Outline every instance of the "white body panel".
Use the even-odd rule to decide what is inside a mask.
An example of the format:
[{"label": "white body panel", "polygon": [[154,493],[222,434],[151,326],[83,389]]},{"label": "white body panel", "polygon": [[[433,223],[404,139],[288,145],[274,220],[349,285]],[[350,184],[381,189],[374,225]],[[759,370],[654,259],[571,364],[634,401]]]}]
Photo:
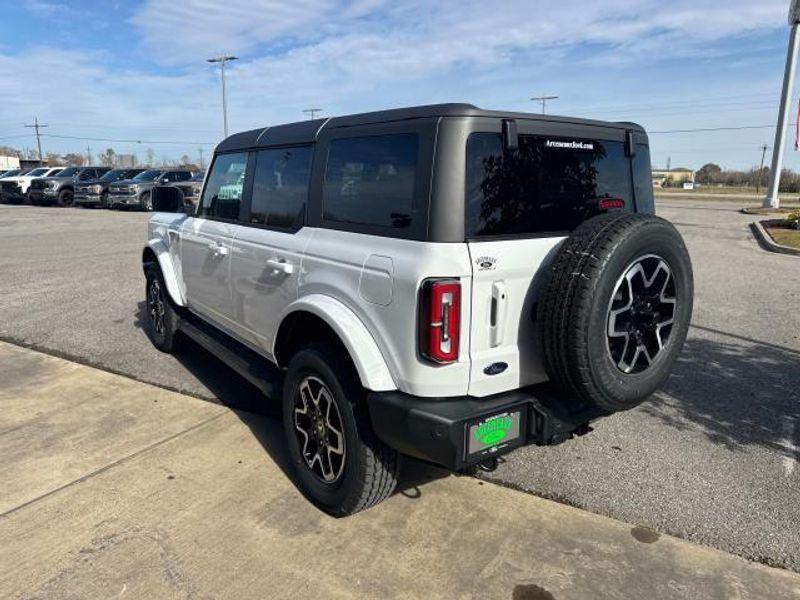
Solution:
[{"label": "white body panel", "polygon": [[422,359],[418,352],[418,294],[422,282],[429,278],[453,277],[461,280],[463,298],[470,298],[471,274],[467,244],[441,244],[397,239],[317,228],[305,252],[298,292],[300,298],[315,294],[327,295],[338,300],[354,313],[373,337],[398,388],[406,393],[428,397],[465,395],[469,385],[469,337],[470,309],[468,301],[462,304],[460,354],[459,362],[448,365],[436,365]]},{"label": "white body panel", "polygon": [[[474,272],[472,294],[472,319],[470,335],[470,357],[472,362],[469,395],[484,396],[547,381],[537,341],[535,310],[542,279],[553,259],[554,255],[564,238],[537,238],[497,241],[472,242],[468,244]],[[504,363],[509,366],[499,374],[487,374],[484,370],[495,363]]]}]

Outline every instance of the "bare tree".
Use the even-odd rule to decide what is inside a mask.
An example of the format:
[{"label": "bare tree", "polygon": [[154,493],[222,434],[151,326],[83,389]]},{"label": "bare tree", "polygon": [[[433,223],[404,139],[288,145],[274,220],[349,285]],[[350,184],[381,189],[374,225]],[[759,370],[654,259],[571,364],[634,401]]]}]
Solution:
[{"label": "bare tree", "polygon": [[113,167],[115,163],[116,156],[116,152],[111,148],[107,148],[100,156],[100,161],[103,166]]},{"label": "bare tree", "polygon": [[87,159],[83,154],[77,153],[69,153],[64,156],[64,160],[67,164],[77,166],[85,166]]},{"label": "bare tree", "polygon": [[46,153],[45,157],[45,161],[47,165],[52,166],[62,166],[66,164],[65,160],[59,155],[55,153]]},{"label": "bare tree", "polygon": [[151,148],[147,148],[146,153],[147,161],[147,165],[150,166],[154,166],[155,164],[155,153],[153,149]]},{"label": "bare tree", "polygon": [[13,157],[22,158],[22,152],[14,148],[7,146],[0,146],[0,155]]}]

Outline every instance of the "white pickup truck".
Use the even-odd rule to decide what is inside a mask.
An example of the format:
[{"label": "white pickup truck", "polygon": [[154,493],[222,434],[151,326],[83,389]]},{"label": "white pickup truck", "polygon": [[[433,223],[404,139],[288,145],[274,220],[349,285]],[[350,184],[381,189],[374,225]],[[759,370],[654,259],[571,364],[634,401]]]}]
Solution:
[{"label": "white pickup truck", "polygon": [[24,203],[27,197],[27,193],[34,179],[53,176],[60,172],[65,167],[39,167],[14,176],[8,176],[0,178],[0,201],[15,203]]},{"label": "white pickup truck", "polygon": [[590,421],[640,404],[666,380],[684,342],[693,306],[692,266],[683,240],[671,224],[655,216],[647,135],[638,125],[481,110],[471,105],[451,104],[400,109],[270,127],[232,135],[217,147],[195,211],[185,215],[179,189],[159,187],[142,256],[151,339],[164,352],[176,351],[183,335],[193,339],[282,403],[286,438],[300,487],[309,499],[333,515],[347,515],[377,503],[393,491],[403,454],[459,471],[495,467],[497,457],[525,444],[556,444],[591,431]]}]

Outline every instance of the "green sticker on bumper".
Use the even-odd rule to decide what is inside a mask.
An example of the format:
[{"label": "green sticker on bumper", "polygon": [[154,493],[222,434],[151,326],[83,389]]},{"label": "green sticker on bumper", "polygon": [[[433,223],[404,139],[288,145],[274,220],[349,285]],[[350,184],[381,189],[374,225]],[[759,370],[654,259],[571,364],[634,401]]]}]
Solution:
[{"label": "green sticker on bumper", "polygon": [[513,412],[494,416],[487,419],[474,425],[469,428],[469,436],[468,453],[473,454],[518,438],[520,434],[520,412]]}]

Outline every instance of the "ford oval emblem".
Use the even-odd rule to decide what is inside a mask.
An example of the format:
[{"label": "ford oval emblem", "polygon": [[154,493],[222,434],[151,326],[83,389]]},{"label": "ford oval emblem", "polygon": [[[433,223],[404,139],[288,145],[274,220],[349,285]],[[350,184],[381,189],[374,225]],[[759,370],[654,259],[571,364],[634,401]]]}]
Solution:
[{"label": "ford oval emblem", "polygon": [[508,368],[508,364],[504,362],[496,362],[484,368],[483,372],[487,375],[491,376],[500,374],[504,372]]}]

